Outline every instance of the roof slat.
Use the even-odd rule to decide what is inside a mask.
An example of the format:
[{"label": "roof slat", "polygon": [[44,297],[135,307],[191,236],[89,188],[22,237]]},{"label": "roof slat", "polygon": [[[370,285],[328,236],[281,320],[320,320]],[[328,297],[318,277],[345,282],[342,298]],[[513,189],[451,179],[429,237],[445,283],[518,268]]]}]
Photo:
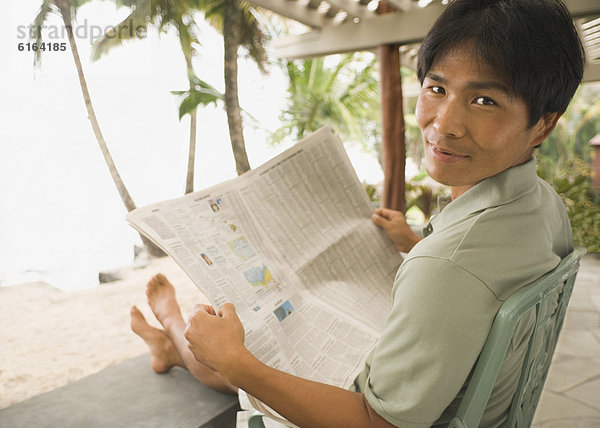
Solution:
[{"label": "roof slat", "polygon": [[332,19],[335,17],[340,10],[340,9],[330,4],[330,6],[325,15],[327,18]]},{"label": "roof slat", "polygon": [[328,0],[332,5],[338,8],[347,12],[349,16],[353,17],[357,17],[363,19],[374,16],[374,12],[367,9],[366,4],[362,5],[353,0]]},{"label": "roof slat", "polygon": [[296,21],[313,28],[318,29],[326,26],[329,22],[329,20],[315,11],[307,8],[302,4],[297,1],[279,0],[249,0],[250,3],[270,10],[280,15]]},{"label": "roof slat", "polygon": [[583,82],[589,82],[600,81],[600,64],[593,64],[587,63],[585,68],[584,71]]},{"label": "roof slat", "polygon": [[590,16],[596,14],[600,14],[600,1],[596,0],[564,0],[564,1],[574,19],[575,18]]},{"label": "roof slat", "polygon": [[309,0],[307,6],[306,4],[306,8],[316,10],[321,3],[321,0]]},{"label": "roof slat", "polygon": [[400,11],[406,11],[412,9],[414,4],[411,0],[386,0],[386,2],[393,6]]},{"label": "roof slat", "polygon": [[407,44],[422,40],[433,23],[445,6],[438,4],[433,4],[425,8],[415,9],[401,13],[394,13],[377,16],[361,20],[358,25],[350,21],[336,26],[328,25],[319,30],[296,36],[288,36],[273,42],[277,56],[291,58],[303,58],[330,54],[373,49],[378,46],[391,43]]}]

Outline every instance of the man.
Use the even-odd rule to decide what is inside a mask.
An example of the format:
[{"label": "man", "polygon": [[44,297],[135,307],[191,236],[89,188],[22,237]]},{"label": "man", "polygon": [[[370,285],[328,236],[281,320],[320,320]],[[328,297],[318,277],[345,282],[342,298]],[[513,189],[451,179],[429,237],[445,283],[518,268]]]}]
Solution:
[{"label": "man", "polygon": [[[581,80],[583,68],[583,50],[566,8],[559,0],[456,0],[447,7],[425,39],[419,53],[418,74],[422,87],[415,113],[423,135],[427,171],[436,181],[450,186],[453,201],[427,226],[423,241],[411,231],[400,212],[378,209],[371,219],[384,228],[398,249],[409,253],[398,271],[393,288],[393,306],[380,339],[352,391],[298,378],[263,365],[244,346],[244,330],[231,304],[224,305],[217,313],[212,307],[198,305],[185,326],[175,298],[174,289],[162,275],[152,279],[148,286],[149,305],[165,330],[150,328],[136,308],[132,308],[132,328],[150,345],[153,368],[160,373],[175,364],[188,368],[200,381],[223,391],[245,390],[297,425],[311,427],[427,426],[447,423],[483,345],[497,310],[510,294],[554,268],[572,249],[571,230],[561,201],[548,184],[537,178],[532,152],[550,134]],[[520,324],[482,420],[482,426],[501,426],[513,395],[531,325],[531,316]]]}]

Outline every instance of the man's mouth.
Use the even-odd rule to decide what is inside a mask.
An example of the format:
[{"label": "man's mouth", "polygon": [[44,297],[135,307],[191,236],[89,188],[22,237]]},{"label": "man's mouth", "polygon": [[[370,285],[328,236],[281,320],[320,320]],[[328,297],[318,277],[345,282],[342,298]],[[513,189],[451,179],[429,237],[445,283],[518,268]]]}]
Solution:
[{"label": "man's mouth", "polygon": [[468,156],[456,153],[444,148],[442,148],[430,143],[429,146],[431,153],[435,159],[441,161],[445,163],[451,163],[459,161],[464,159],[468,157]]}]

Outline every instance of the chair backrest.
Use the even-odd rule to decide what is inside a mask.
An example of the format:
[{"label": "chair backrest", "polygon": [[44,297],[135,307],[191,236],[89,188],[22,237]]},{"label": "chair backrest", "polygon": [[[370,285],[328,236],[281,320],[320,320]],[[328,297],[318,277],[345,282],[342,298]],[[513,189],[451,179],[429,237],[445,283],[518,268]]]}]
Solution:
[{"label": "chair backrest", "polygon": [[515,293],[505,301],[495,318],[490,332],[474,368],[473,374],[456,415],[448,426],[455,428],[478,427],[504,360],[515,329],[521,317],[535,307],[536,317],[518,384],[509,412],[506,427],[526,427],[530,426],[549,368],[571,294],[581,258],[587,251],[582,248],[577,248],[562,260],[556,268]]}]

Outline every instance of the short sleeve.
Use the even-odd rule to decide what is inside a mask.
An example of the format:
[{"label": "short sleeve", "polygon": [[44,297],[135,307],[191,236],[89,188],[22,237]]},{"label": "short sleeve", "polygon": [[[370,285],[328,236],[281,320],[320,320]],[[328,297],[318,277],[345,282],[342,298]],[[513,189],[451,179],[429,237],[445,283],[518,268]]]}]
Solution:
[{"label": "short sleeve", "polygon": [[428,426],[435,422],[460,391],[482,348],[496,313],[501,304],[483,282],[461,267],[447,260],[428,257],[416,257],[407,260],[400,268],[396,277],[393,293],[393,307],[380,340],[375,349],[364,391],[366,398],[375,411],[392,424],[402,427]]}]

